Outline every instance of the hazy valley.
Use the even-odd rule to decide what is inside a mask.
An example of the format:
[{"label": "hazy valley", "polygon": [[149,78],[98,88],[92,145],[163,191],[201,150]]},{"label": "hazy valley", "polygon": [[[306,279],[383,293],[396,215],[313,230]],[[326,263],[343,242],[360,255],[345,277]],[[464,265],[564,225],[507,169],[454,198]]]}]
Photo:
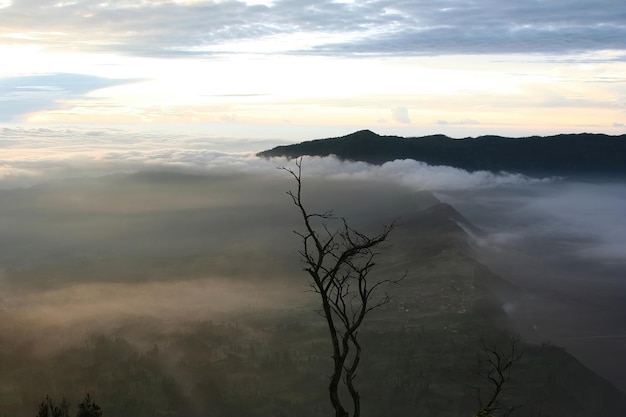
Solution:
[{"label": "hazy valley", "polygon": [[[0,413],[15,416],[32,416],[43,396],[66,397],[75,404],[88,392],[101,405],[105,416],[201,416],[321,416],[330,413],[326,390],[331,354],[316,298],[299,261],[298,216],[286,192],[295,184],[275,167],[294,163],[280,158],[268,160],[240,157],[235,169],[210,169],[145,166],[124,174],[106,166],[107,171],[0,190],[1,333]],[[518,332],[525,355],[514,367],[512,385],[504,400],[521,416],[617,416],[625,405],[624,386],[623,342],[624,232],[619,220],[626,189],[620,181],[578,182],[555,178],[533,178],[510,174],[473,173],[448,167],[430,167],[408,159],[377,166],[312,156],[304,160],[305,202],[315,211],[333,210],[361,231],[373,232],[397,218],[398,224],[378,260],[376,274],[383,277],[407,276],[401,283],[387,288],[392,301],[373,314],[363,329],[364,360],[358,378],[365,416],[419,415],[466,416],[478,410],[477,391],[481,339],[505,347]]]}]

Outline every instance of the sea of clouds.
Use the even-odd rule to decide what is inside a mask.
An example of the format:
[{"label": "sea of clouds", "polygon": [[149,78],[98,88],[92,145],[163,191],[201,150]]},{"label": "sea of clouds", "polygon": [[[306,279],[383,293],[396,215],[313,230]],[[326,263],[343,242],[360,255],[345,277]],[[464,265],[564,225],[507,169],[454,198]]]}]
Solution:
[{"label": "sea of clouds", "polygon": [[[320,179],[317,184],[335,180],[352,181],[372,196],[348,203],[357,206],[370,205],[369,211],[387,210],[390,205],[381,205],[379,200],[429,190],[441,201],[450,203],[482,232],[473,234],[473,243],[488,266],[519,286],[541,295],[537,302],[513,307],[526,312],[540,311],[529,320],[539,329],[551,328],[540,335],[546,338],[592,340],[609,335],[622,335],[621,300],[626,298],[626,232],[626,182],[612,178],[583,181],[564,178],[534,178],[511,172],[471,172],[447,166],[432,166],[414,160],[398,160],[375,166],[360,162],[345,162],[333,157],[306,157],[303,162],[304,176]],[[0,198],[10,198],[18,194],[7,191],[70,178],[98,177],[119,173],[154,172],[188,173],[215,179],[237,177],[237,181],[212,181],[211,195],[203,197],[197,207],[212,207],[220,201],[239,201],[234,194],[245,193],[245,205],[265,207],[260,200],[275,198],[275,194],[258,188],[274,183],[266,178],[282,178],[288,187],[286,173],[276,167],[295,167],[295,163],[284,158],[265,159],[256,156],[257,152],[288,143],[284,140],[215,137],[210,134],[171,129],[155,130],[105,128],[0,126]],[[48,245],[37,225],[46,220],[25,222],[5,217],[0,228],[11,250],[23,252],[14,242],[22,242],[32,250],[37,245]],[[154,189],[146,193],[163,208],[175,211],[177,197],[181,206],[196,207],[195,196],[167,195],[154,200]],[[105,239],[111,239],[112,228],[99,225],[98,221],[107,222],[110,218],[100,216],[77,228],[78,232],[95,231],[88,242],[98,241],[101,232]],[[131,211],[133,202],[142,196],[136,195],[121,205],[115,200],[103,205],[99,200],[90,202],[100,210]],[[190,228],[177,230],[178,241],[170,236],[164,246],[181,246],[191,235],[204,233],[193,223]],[[63,239],[72,233],[62,224],[54,226],[49,246],[58,251]],[[324,209],[337,208],[336,189],[321,187]],[[233,223],[211,218],[212,212],[202,218],[205,230],[208,226],[234,228]],[[588,326],[566,326],[570,321],[595,316],[599,319]],[[390,181],[404,187],[402,193],[384,193],[380,190]],[[251,211],[249,223],[237,225],[241,230],[258,222],[259,212]],[[87,283],[86,287],[119,290],[115,284]],[[170,294],[172,289],[165,284],[160,284],[150,294]],[[21,298],[13,304],[48,306],[51,302],[25,302]],[[599,348],[593,347],[588,354],[581,350],[581,357],[596,358]],[[268,225],[268,230],[281,229],[283,217]],[[220,184],[234,184],[240,188],[222,190]],[[36,315],[53,316],[44,310],[36,310]],[[26,231],[34,228],[35,244]],[[67,315],[59,315],[60,322],[69,321]],[[65,207],[73,201],[55,202]],[[20,239],[12,242],[11,232]],[[91,300],[81,292],[80,298]],[[179,228],[188,224],[178,221]]]},{"label": "sea of clouds", "polygon": [[[548,253],[626,263],[626,225],[623,221],[623,214],[626,210],[626,184],[619,181],[576,182],[561,178],[531,178],[517,173],[477,171],[471,172],[448,166],[431,166],[415,160],[398,160],[375,166],[360,162],[341,161],[334,157],[307,157],[304,162],[306,175],[331,179],[388,180],[401,184],[412,191],[432,191],[443,201],[449,202],[485,231],[487,238],[480,243],[498,246],[535,242],[542,242],[542,255]],[[162,171],[225,176],[238,174],[284,176],[276,167],[293,166],[293,162],[282,158],[258,158],[256,153],[288,142],[282,140],[216,137],[206,133],[169,129],[156,130],[123,128],[41,127],[8,126],[0,128],[0,189],[25,187],[58,179],[146,171]]]},{"label": "sea of clouds", "polygon": [[[0,189],[21,187],[60,178],[104,175],[113,173],[164,170],[198,174],[276,174],[275,167],[287,164],[286,160],[279,158],[267,159],[256,157],[257,152],[288,143],[283,140],[213,137],[208,134],[106,128],[92,129],[72,127],[64,128],[28,128],[18,127],[0,127]],[[396,160],[378,167],[360,162],[343,162],[333,157],[306,159],[307,174],[335,178],[366,179],[370,178],[395,180],[415,190],[460,190],[530,183],[547,180],[533,179],[514,173],[471,172],[447,166],[431,166],[414,160]]]},{"label": "sea of clouds", "polygon": [[[308,157],[304,162],[306,175],[332,179],[389,180],[402,184],[412,191],[434,191],[440,199],[451,203],[487,232],[492,245],[502,245],[523,240],[551,242],[550,250],[587,257],[626,261],[626,226],[622,218],[626,209],[626,184],[616,181],[585,183],[559,178],[532,178],[516,173],[471,172],[448,166],[431,166],[415,160],[398,160],[375,166],[360,162],[341,161],[333,157]],[[256,153],[288,142],[282,140],[216,137],[206,133],[169,129],[156,130],[119,128],[40,127],[8,126],[0,128],[0,189],[26,187],[56,179],[149,171],[163,171],[224,176],[236,174],[285,176],[277,167],[293,166],[293,162],[282,158],[258,158]]]}]

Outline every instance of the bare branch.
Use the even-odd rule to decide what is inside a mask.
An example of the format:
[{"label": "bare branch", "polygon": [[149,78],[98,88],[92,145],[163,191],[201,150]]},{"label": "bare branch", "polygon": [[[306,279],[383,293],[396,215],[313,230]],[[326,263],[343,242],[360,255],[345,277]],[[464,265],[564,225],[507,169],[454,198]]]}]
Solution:
[{"label": "bare branch", "polygon": [[480,387],[477,388],[477,396],[481,408],[477,416],[484,415],[486,416],[497,410],[501,410],[501,414],[508,416],[521,406],[509,406],[501,402],[501,397],[504,392],[510,389],[511,378],[511,371],[514,364],[522,359],[524,353],[519,349],[517,340],[512,339],[508,348],[499,347],[495,344],[489,345],[485,340],[481,339],[481,348],[483,356],[479,361],[479,365],[483,368],[478,375],[487,382],[489,387],[487,395],[484,399]]},{"label": "bare branch", "polygon": [[304,230],[293,232],[300,238],[302,246],[299,253],[305,269],[312,281],[309,286],[320,296],[321,306],[319,313],[326,321],[331,342],[334,365],[329,384],[329,395],[336,417],[346,417],[350,416],[339,394],[339,385],[342,381],[346,387],[352,401],[352,417],[360,417],[360,396],[355,386],[356,373],[361,357],[361,346],[358,339],[358,331],[367,315],[375,309],[389,302],[389,295],[378,296],[379,291],[384,284],[396,284],[406,276],[396,279],[371,279],[369,275],[377,264],[373,261],[377,255],[376,249],[387,240],[396,223],[384,226],[378,234],[371,236],[351,228],[345,218],[335,216],[331,210],[318,213],[311,213],[306,209],[302,197],[303,184],[302,177],[302,157],[295,161],[296,169],[284,167],[278,168],[285,171],[295,180],[296,188],[287,192],[300,214]]}]

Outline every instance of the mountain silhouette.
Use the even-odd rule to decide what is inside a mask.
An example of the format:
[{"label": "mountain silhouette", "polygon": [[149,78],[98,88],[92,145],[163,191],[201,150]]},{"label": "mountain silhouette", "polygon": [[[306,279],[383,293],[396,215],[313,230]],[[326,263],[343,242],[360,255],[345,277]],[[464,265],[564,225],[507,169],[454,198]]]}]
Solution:
[{"label": "mountain silhouette", "polygon": [[444,135],[435,135],[407,138],[395,136],[381,136],[369,130],[361,130],[342,137],[313,140],[291,145],[280,146],[257,153],[261,157],[283,157],[294,158],[302,156],[325,156],[334,155],[342,160],[361,161],[379,165],[397,159],[411,159],[433,165],[442,165],[455,167],[471,171],[483,170],[497,172],[503,171],[523,173],[529,175],[560,175],[565,176],[626,175],[626,135],[614,136],[587,133],[515,138],[490,135],[473,138],[454,139]]}]

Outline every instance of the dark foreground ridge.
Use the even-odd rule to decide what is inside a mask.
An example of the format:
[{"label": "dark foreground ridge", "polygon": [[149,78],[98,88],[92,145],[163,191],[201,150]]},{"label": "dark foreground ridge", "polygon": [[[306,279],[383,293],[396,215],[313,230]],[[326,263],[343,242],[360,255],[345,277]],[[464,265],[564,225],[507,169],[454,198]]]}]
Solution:
[{"label": "dark foreground ridge", "polygon": [[577,134],[563,134],[545,137],[536,136],[520,138],[512,138],[497,136],[482,136],[475,138],[453,139],[444,135],[436,135],[406,138],[395,136],[381,136],[369,130],[363,130],[342,137],[314,140],[291,145],[280,146],[256,154],[265,158],[281,156],[291,158],[302,156],[321,156],[336,155],[340,160],[362,161],[374,164],[380,164],[397,159],[411,159],[424,162],[430,165],[440,165],[451,166],[471,171],[485,170],[497,172],[502,171],[517,172],[529,175],[562,175],[567,176],[626,175],[626,135],[614,136],[587,133]]}]

